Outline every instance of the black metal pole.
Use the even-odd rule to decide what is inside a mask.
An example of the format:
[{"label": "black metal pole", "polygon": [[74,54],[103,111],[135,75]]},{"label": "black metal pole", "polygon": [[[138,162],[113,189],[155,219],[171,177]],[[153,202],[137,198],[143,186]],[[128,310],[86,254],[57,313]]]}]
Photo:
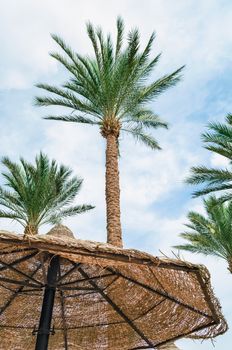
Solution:
[{"label": "black metal pole", "polygon": [[53,309],[56,290],[57,275],[59,270],[59,257],[54,255],[51,259],[50,264],[48,270],[47,279],[47,283],[45,288],[42,307],[37,337],[35,350],[48,350],[48,344],[49,336],[51,332],[51,325]]}]

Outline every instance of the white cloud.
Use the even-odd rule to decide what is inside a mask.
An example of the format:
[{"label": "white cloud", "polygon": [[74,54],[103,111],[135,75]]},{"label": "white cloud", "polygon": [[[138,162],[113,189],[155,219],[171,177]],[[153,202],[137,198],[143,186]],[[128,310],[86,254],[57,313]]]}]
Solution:
[{"label": "white cloud", "polygon": [[[229,69],[232,38],[230,29],[232,7],[229,2],[221,0],[188,1],[182,0],[145,0],[142,6],[140,0],[120,0],[111,2],[107,0],[86,1],[74,0],[42,0],[38,1],[24,0],[17,2],[9,0],[0,4],[1,27],[0,36],[2,52],[0,70],[0,89],[11,97],[7,111],[3,110],[0,116],[1,128],[1,153],[16,158],[22,154],[31,160],[40,148],[60,162],[71,166],[76,174],[84,178],[83,188],[78,199],[78,203],[91,203],[96,205],[96,210],[66,221],[78,237],[105,241],[106,237],[105,228],[104,173],[104,142],[96,128],[70,124],[43,121],[39,118],[49,112],[31,107],[31,96],[27,95],[27,91],[36,81],[51,82],[63,79],[63,72],[47,54],[56,47],[50,37],[50,33],[54,32],[62,35],[75,49],[89,53],[90,48],[85,29],[86,20],[102,25],[105,30],[115,31],[115,18],[119,13],[124,17],[127,29],[135,25],[140,28],[143,42],[155,28],[157,35],[154,53],[163,51],[163,55],[154,77],[170,71],[186,63],[185,77],[182,83],[174,89],[163,95],[152,107],[171,123],[170,131],[158,131],[157,136],[163,149],[163,152],[153,152],[125,137],[121,140],[121,157],[120,162],[122,205],[122,218],[125,237],[128,246],[135,246],[155,254],[161,249],[165,254],[171,255],[171,247],[181,241],[178,235],[183,229],[188,209],[204,212],[201,200],[190,200],[190,194],[185,194],[186,186],[182,183],[192,165],[211,163],[214,166],[224,166],[224,160],[215,155],[209,158],[209,153],[201,148],[200,135],[209,117],[217,119],[230,111],[231,101],[224,98],[220,80],[223,73]],[[230,281],[225,264],[213,259],[206,259],[200,256],[185,254],[185,258],[192,261],[206,263],[213,273],[213,279],[217,294],[221,297],[225,311],[232,309],[229,293],[231,290]],[[28,97],[28,102],[20,104],[10,93],[2,90],[25,89],[23,97]],[[201,344],[183,340],[183,349],[210,349],[209,342]],[[175,196],[183,196],[184,208],[173,207],[173,216],[168,205],[169,199],[174,197],[173,205],[178,206]],[[18,230],[18,226],[11,223],[1,221],[1,227]],[[221,349],[226,342],[220,340],[214,349]],[[214,101],[210,97],[216,88],[220,89]],[[153,208],[158,202],[163,209],[161,213]],[[13,116],[17,109],[16,117],[6,122],[8,116]]]},{"label": "white cloud", "polygon": [[215,153],[211,155],[210,162],[213,167],[223,168],[228,167],[229,163],[229,160],[227,158]]},{"label": "white cloud", "polygon": [[[139,0],[110,2],[106,0],[91,1],[69,0],[44,0],[38,1],[22,0],[16,4],[14,0],[1,3],[1,24],[2,28],[0,35],[2,50],[6,61],[3,61],[3,69],[1,77],[3,87],[9,87],[9,74],[17,68],[18,74],[24,76],[25,83],[28,87],[43,75],[56,74],[56,64],[48,55],[49,51],[55,47],[49,34],[54,32],[59,33],[75,48],[81,51],[86,51],[90,48],[85,29],[85,22],[89,20],[101,25],[107,30],[112,31],[116,16],[120,13],[125,19],[127,28],[138,25],[142,34],[142,38],[147,38],[154,28],[157,32],[157,40],[155,50],[164,52],[163,59],[159,69],[166,71],[183,64],[187,64],[185,79],[185,84],[196,86],[202,84],[202,80],[208,80],[214,74],[220,74],[229,61],[232,40],[230,33],[231,8],[227,6],[221,6],[221,1],[211,0],[206,0],[195,5],[195,1],[169,1],[164,2],[160,0],[146,0],[143,7]],[[16,87],[12,79],[12,88]]]}]

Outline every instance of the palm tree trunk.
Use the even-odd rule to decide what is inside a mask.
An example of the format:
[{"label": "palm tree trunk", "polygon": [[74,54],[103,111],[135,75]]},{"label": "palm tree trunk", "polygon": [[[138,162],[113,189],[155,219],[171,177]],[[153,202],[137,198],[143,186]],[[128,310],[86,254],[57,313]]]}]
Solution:
[{"label": "palm tree trunk", "polygon": [[119,180],[118,157],[118,150],[117,137],[113,134],[108,134],[106,138],[106,178],[106,185],[105,189],[106,201],[107,227],[107,242],[116,246],[122,247],[122,234],[120,216],[120,191]]},{"label": "palm tree trunk", "polygon": [[228,258],[228,269],[230,272],[231,274],[232,272],[232,258]]},{"label": "palm tree trunk", "polygon": [[38,234],[38,227],[34,225],[29,224],[25,227],[24,232],[24,236],[30,235],[34,235]]}]

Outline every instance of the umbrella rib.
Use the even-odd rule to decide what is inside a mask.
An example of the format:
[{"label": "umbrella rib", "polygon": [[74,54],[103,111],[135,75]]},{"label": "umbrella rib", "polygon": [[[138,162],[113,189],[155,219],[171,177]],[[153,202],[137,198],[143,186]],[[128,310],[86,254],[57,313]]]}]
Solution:
[{"label": "umbrella rib", "polygon": [[75,264],[71,269],[64,274],[59,277],[57,281],[58,282],[59,282],[69,275],[71,273],[81,265],[81,263],[77,264]]},{"label": "umbrella rib", "polygon": [[123,278],[146,289],[150,291],[166,298],[192,311],[201,315],[202,316],[212,319],[212,316],[211,316],[204,312],[195,308],[192,306],[182,302],[169,294],[165,292],[160,291],[147,285],[137,281],[130,277],[126,276],[123,274],[117,271],[112,270],[111,268],[106,268],[112,272],[114,271],[114,272]]},{"label": "umbrella rib", "polygon": [[148,310],[137,317],[133,319],[133,322],[141,318],[142,317],[146,316],[148,313],[157,307],[161,304],[167,299],[165,298],[164,298],[157,303],[148,309]]},{"label": "umbrella rib", "polygon": [[60,294],[61,310],[61,314],[63,326],[63,330],[64,340],[65,350],[68,350],[68,344],[67,327],[65,313],[65,307],[63,291],[60,290],[59,292]]},{"label": "umbrella rib", "polygon": [[[69,295],[65,296],[65,298],[72,297],[77,297],[81,295],[82,296],[90,294],[97,293],[97,292],[94,288],[93,291],[84,293],[81,293],[73,295]],[[102,289],[104,291],[114,283],[119,277],[120,276],[116,276],[109,284]]]},{"label": "umbrella rib", "polygon": [[80,329],[92,328],[97,327],[102,327],[112,325],[122,324],[126,322],[124,321],[117,321],[113,322],[105,323],[93,324],[82,326],[70,327],[69,330]]},{"label": "umbrella rib", "polygon": [[164,289],[165,289],[163,285],[155,274],[151,267],[148,267],[149,270],[154,278],[163,290]]},{"label": "umbrella rib", "polygon": [[205,284],[199,271],[198,271],[196,275],[197,275],[197,278],[201,286],[204,293],[206,299],[208,303],[210,309],[215,319],[215,321],[219,323],[220,321],[220,320],[216,312],[215,311],[214,306],[208,293],[206,287],[205,289]]},{"label": "umbrella rib", "polygon": [[96,294],[97,293],[95,289],[92,289],[94,290],[84,293],[71,294],[67,295],[64,297],[65,299],[70,298],[76,298],[80,296],[84,296],[92,294]]},{"label": "umbrella rib", "polygon": [[14,293],[16,291],[8,287],[3,285],[4,284],[0,284],[0,288],[1,287]]},{"label": "umbrella rib", "polygon": [[[27,293],[36,292],[38,291],[38,292],[42,290],[42,288],[40,289],[39,287],[38,289],[34,288],[33,289],[25,290],[20,292],[20,294],[26,293],[25,294]],[[37,293],[38,294],[34,293],[30,295],[33,296],[38,296],[41,294]]]},{"label": "umbrella rib", "polygon": [[8,264],[0,260],[0,264],[4,265],[6,268],[6,269],[8,268],[13,271],[22,276],[25,277],[30,280],[37,284],[38,286],[42,287],[43,285],[43,284],[27,274],[21,271],[14,267],[10,264]]},{"label": "umbrella rib", "polygon": [[12,326],[6,325],[0,325],[0,328],[15,329],[32,329],[32,331],[34,327],[31,327],[27,326],[29,327],[25,326],[14,326],[10,325]]},{"label": "umbrella rib", "polygon": [[[27,284],[24,285],[18,288],[5,304],[4,306],[0,308],[0,314],[1,316],[4,311],[5,313],[5,311],[11,304],[14,300]],[[31,277],[34,276],[41,267],[41,265],[40,265],[32,272]],[[23,281],[26,283],[28,280]]]},{"label": "umbrella rib", "polygon": [[18,249],[10,251],[1,251],[0,249],[0,255],[6,255],[10,254],[19,253],[23,252],[30,251],[34,250],[34,248],[26,248],[24,249]]},{"label": "umbrella rib", "polygon": [[94,288],[84,287],[75,287],[77,286],[71,287],[66,286],[60,287],[59,285],[58,289],[61,290],[72,290],[70,291],[74,290],[72,291],[78,290],[83,291],[81,290],[86,291],[95,291],[95,290]]},{"label": "umbrella rib", "polygon": [[[108,303],[127,323],[137,334],[138,335],[148,344],[150,348],[154,348],[154,346],[153,344],[144,334],[131,320],[122,310],[108,295],[104,293],[104,292],[94,281],[90,280],[88,283],[92,285],[99,293]],[[89,278],[88,274],[81,268],[79,268],[79,270],[83,277],[87,279]]]},{"label": "umbrella rib", "polygon": [[108,285],[103,288],[103,291],[107,290],[114,282],[116,282],[117,279],[118,281],[119,276],[114,275],[116,276],[115,277]]},{"label": "umbrella rib", "polygon": [[[27,260],[33,257],[37,254],[38,254],[38,251],[37,250],[35,251],[31,254],[24,256],[18,259],[17,259],[9,264],[5,263],[2,264],[6,265],[0,268],[0,272],[6,270],[8,268],[12,267],[14,265],[18,264]],[[2,263],[1,261],[0,263]]]},{"label": "umbrella rib", "polygon": [[36,284],[31,284],[33,283],[30,284],[24,281],[16,280],[11,279],[3,277],[0,277],[0,281],[8,283],[13,284],[24,286],[28,286],[32,288],[38,288],[38,285]]},{"label": "umbrella rib", "polygon": [[[164,345],[172,341],[172,342],[182,338],[185,337],[187,337],[193,333],[199,332],[207,327],[209,327],[215,325],[215,321],[211,321],[209,324],[205,325],[203,325],[197,326],[190,331],[182,333],[183,334],[179,335],[167,340],[156,344],[156,347]],[[145,346],[143,347],[139,347],[128,349],[131,350],[148,349],[150,348]]]},{"label": "umbrella rib", "polygon": [[90,277],[87,279],[85,279],[85,278],[72,281],[67,282],[59,285],[57,286],[61,287],[76,283],[84,282],[92,280],[95,280],[108,277],[113,276],[115,275],[111,273],[107,273],[109,274],[95,276],[91,277]]}]

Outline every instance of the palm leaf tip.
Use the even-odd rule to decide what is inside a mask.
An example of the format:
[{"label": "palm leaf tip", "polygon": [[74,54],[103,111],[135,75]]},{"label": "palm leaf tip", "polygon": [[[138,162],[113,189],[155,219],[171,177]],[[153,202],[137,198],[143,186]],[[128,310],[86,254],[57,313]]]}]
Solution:
[{"label": "palm leaf tip", "polygon": [[58,35],[54,33],[51,33],[51,36],[54,41],[60,46],[63,48],[65,45],[66,47],[64,40]]},{"label": "palm leaf tip", "polygon": [[117,19],[117,37],[115,53],[116,59],[121,51],[123,40],[124,26],[124,22],[121,16],[118,16]]},{"label": "palm leaf tip", "polygon": [[154,150],[161,150],[161,148],[160,146],[153,136],[150,135],[145,133],[137,133],[139,134],[135,135],[136,138],[150,148]]},{"label": "palm leaf tip", "polygon": [[45,117],[43,117],[43,119],[48,120],[55,120],[69,122],[73,122],[82,124],[99,125],[100,125],[100,122],[94,120],[90,118],[85,117],[76,115],[58,116],[59,115],[55,116],[49,115]]},{"label": "palm leaf tip", "polygon": [[81,212],[89,211],[90,210],[95,209],[95,206],[91,205],[87,204],[89,205],[86,204],[81,206],[80,207]]},{"label": "palm leaf tip", "polygon": [[187,251],[193,253],[203,253],[199,248],[195,247],[194,246],[189,244],[184,244],[186,245],[177,245],[172,247],[178,250],[182,250]]},{"label": "palm leaf tip", "polygon": [[122,17],[120,16],[118,16],[116,21],[117,31],[117,42],[122,43],[124,28],[124,21]]},{"label": "palm leaf tip", "polygon": [[186,245],[174,245],[173,248],[180,250],[185,249],[186,249]]},{"label": "palm leaf tip", "polygon": [[36,106],[40,107],[47,106],[47,104],[44,99],[44,98],[40,96],[35,96],[37,97],[34,97],[33,101],[33,105]]},{"label": "palm leaf tip", "polygon": [[182,80],[183,76],[183,71],[185,67],[185,65],[183,65],[171,74],[168,76],[170,87],[175,86],[176,84]]},{"label": "palm leaf tip", "polygon": [[117,28],[120,28],[120,31],[122,31],[122,29],[124,26],[124,21],[121,15],[118,15],[117,18],[116,22],[117,24]]},{"label": "palm leaf tip", "polygon": [[226,122],[230,124],[231,126],[232,124],[232,114],[228,113],[230,114],[227,114],[226,118]]},{"label": "palm leaf tip", "polygon": [[55,33],[50,33],[50,37],[51,36],[54,41],[55,39],[55,41],[59,39],[59,36]]}]

